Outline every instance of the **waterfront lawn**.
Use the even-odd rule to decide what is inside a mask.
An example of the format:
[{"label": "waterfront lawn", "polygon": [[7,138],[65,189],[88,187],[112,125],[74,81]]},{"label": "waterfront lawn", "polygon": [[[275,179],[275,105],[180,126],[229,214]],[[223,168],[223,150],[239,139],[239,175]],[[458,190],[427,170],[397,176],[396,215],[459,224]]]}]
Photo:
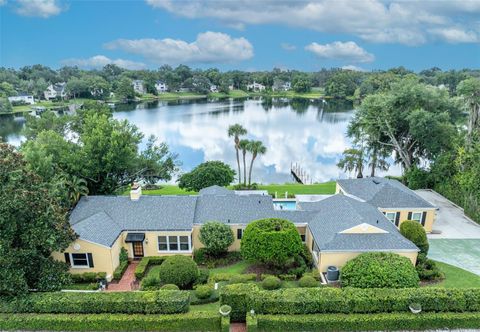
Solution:
[{"label": "waterfront lawn", "polygon": [[455,288],[463,288],[480,287],[480,276],[470,272],[454,266],[444,263],[436,261],[439,267],[445,274],[445,279],[438,283],[430,285],[436,287]]}]

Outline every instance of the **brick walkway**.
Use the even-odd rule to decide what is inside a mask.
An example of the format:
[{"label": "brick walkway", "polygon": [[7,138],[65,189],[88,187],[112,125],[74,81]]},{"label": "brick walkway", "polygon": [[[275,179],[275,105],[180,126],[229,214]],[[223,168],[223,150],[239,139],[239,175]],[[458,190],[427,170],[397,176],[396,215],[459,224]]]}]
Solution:
[{"label": "brick walkway", "polygon": [[247,331],[245,323],[231,323],[230,328],[230,332],[245,332]]},{"label": "brick walkway", "polygon": [[131,262],[123,275],[121,279],[118,283],[109,283],[107,291],[131,291],[132,289],[132,285],[135,280],[135,277],[134,272],[138,262]]}]

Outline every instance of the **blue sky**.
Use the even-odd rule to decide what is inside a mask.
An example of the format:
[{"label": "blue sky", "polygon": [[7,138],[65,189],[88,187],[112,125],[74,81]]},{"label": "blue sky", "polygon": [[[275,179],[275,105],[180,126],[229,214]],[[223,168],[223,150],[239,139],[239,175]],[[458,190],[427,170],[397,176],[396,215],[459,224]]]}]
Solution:
[{"label": "blue sky", "polygon": [[276,67],[311,71],[326,67],[347,67],[368,70],[404,66],[415,71],[436,66],[443,69],[480,68],[480,0],[421,1],[349,0],[286,1],[248,0],[226,1],[167,0],[125,1],[45,0],[0,0],[0,66],[16,68],[39,63],[56,68],[66,64],[89,68],[99,68],[108,63],[115,63],[126,68],[156,68],[165,63],[175,66],[181,63],[200,68],[217,67],[221,69],[264,70]]}]

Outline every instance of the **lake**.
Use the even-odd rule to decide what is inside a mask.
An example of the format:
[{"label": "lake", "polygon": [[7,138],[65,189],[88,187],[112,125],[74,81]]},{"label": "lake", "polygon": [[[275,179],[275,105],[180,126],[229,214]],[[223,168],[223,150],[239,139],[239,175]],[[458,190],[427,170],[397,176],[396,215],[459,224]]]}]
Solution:
[{"label": "lake", "polygon": [[[289,171],[292,163],[300,164],[315,183],[348,176],[335,166],[343,150],[351,144],[345,134],[349,121],[354,113],[354,107],[350,101],[329,101],[325,103],[320,100],[274,98],[274,99],[251,98],[249,99],[233,99],[209,101],[205,100],[160,101],[138,104],[117,105],[114,114],[115,119],[125,119],[137,126],[147,137],[152,134],[167,142],[171,150],[179,154],[183,171],[187,171],[205,160],[221,160],[229,164],[236,170],[236,160],[233,139],[228,137],[227,130],[230,124],[241,123],[248,131],[247,138],[262,141],[267,148],[267,153],[256,160],[251,181],[265,183],[276,183],[293,182]],[[0,135],[3,140],[18,146],[23,138],[20,132],[26,120],[21,116],[0,116]],[[397,174],[394,170],[388,173]],[[251,160],[248,155],[247,164]]]}]

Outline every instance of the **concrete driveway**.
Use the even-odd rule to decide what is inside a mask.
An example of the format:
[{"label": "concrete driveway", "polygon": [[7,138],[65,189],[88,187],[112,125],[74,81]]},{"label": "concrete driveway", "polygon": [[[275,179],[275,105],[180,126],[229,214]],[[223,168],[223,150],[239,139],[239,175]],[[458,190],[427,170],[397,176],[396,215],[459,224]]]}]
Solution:
[{"label": "concrete driveway", "polygon": [[416,193],[432,204],[437,207],[435,222],[433,226],[434,233],[438,232],[441,234],[428,234],[430,248],[428,256],[433,259],[447,263],[464,269],[480,275],[480,226],[465,215],[462,209],[439,194],[433,191],[425,190],[417,190]]}]

